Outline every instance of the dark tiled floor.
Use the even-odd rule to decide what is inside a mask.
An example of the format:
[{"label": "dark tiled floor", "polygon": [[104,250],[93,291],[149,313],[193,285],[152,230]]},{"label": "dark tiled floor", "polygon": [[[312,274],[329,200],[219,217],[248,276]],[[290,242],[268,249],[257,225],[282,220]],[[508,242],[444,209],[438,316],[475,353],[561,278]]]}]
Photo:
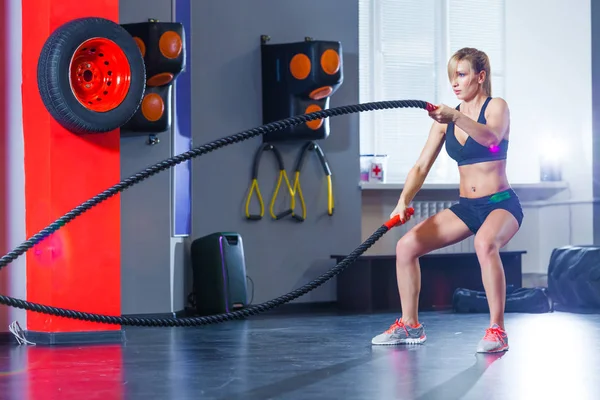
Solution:
[{"label": "dark tiled floor", "polygon": [[600,385],[597,378],[600,374],[600,342],[596,336],[600,330],[600,315],[583,315],[556,312],[551,314],[506,315],[511,350],[503,356],[477,355],[473,352],[488,322],[486,315],[460,315],[437,313],[422,313],[429,340],[425,345],[412,347],[371,347],[370,338],[391,324],[394,315],[340,316],[321,314],[289,317],[277,315],[196,328],[127,328],[128,342],[122,346],[79,346],[75,347],[7,346],[0,349],[0,398],[4,400],[89,399],[304,399],[444,399],[600,399]]}]

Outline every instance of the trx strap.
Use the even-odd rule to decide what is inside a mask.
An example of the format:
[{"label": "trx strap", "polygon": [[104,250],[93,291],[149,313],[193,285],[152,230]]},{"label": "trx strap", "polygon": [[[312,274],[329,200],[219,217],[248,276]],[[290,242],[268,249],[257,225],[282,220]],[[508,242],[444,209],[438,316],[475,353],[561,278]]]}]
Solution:
[{"label": "trx strap", "polygon": [[[274,208],[276,199],[278,194],[282,179],[285,179],[286,184],[291,197],[293,197],[293,192],[286,172],[284,166],[281,154],[272,144],[265,143],[260,146],[255,155],[252,172],[252,183],[247,197],[245,209],[247,219],[252,220],[261,220],[264,214],[264,205],[258,182],[258,176],[259,166],[263,152],[271,150],[274,154],[279,168],[279,178],[271,201],[269,210],[272,218],[277,220],[293,213],[291,208],[275,215]],[[256,192],[260,207],[260,214],[251,214],[249,210],[250,201],[254,190],[256,190]]]},{"label": "trx strap", "polygon": [[[334,201],[332,185],[331,172],[330,168],[321,147],[315,142],[311,141],[305,145],[305,146],[301,151],[296,164],[294,185],[292,191],[294,196],[291,203],[292,213],[293,218],[300,222],[304,221],[306,218],[306,207],[300,184],[300,172],[306,158],[308,151],[315,151],[326,176],[328,192],[328,215],[333,215],[334,209]],[[298,193],[302,211],[302,216],[297,215],[293,211],[295,207],[295,194]]]}]

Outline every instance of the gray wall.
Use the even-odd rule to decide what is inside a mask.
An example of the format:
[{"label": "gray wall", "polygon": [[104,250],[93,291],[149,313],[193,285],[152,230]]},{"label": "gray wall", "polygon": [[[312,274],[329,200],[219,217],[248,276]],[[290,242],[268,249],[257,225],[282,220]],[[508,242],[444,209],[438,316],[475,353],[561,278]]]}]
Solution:
[{"label": "gray wall", "polygon": [[[253,156],[261,141],[261,137],[248,140],[197,158],[193,163],[192,239],[215,232],[236,231],[243,237],[247,273],[255,284],[254,303],[265,301],[290,291],[313,279],[333,266],[330,255],[350,252],[361,243],[361,196],[357,185],[359,144],[358,114],[331,118],[331,136],[321,143],[332,169],[335,200],[335,213],[332,218],[327,215],[327,191],[322,170],[313,157],[307,161],[302,174],[302,186],[307,205],[307,219],[302,225],[290,220],[272,221],[267,212],[276,179],[276,168],[271,154],[266,154],[261,165],[259,181],[265,204],[265,219],[251,222],[245,221],[244,206],[248,191]],[[300,41],[309,36],[315,39],[342,41],[345,81],[332,98],[330,107],[358,103],[358,5],[356,0],[309,0],[300,2],[264,0],[242,1],[236,0],[194,1],[192,8],[193,39],[191,44],[194,69],[193,82],[193,140],[194,146],[262,125],[260,50],[260,34],[271,35],[271,44]],[[335,299],[335,279],[301,298],[297,302],[331,301]],[[298,147],[280,145],[288,175],[291,180]],[[258,204],[254,197],[252,205],[256,211]]]},{"label": "gray wall", "polygon": [[[132,187],[121,194],[121,210],[122,314],[141,314],[164,313],[172,311],[171,300],[171,171],[165,171]],[[147,145],[148,135],[121,138],[121,177],[126,178],[155,163],[171,157],[172,146],[171,131],[158,134],[161,143],[151,146]],[[144,22],[149,18],[172,22],[172,6],[170,0],[120,0],[120,24]]]}]

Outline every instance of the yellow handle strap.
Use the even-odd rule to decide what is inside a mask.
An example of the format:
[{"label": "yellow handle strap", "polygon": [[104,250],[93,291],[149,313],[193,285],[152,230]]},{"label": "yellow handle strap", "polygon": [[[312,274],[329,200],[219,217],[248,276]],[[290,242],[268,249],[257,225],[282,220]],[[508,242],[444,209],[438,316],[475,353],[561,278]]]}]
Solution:
[{"label": "yellow handle strap", "polygon": [[332,180],[331,175],[327,175],[328,198],[328,215],[333,215],[334,209],[334,199],[332,185]]},{"label": "yellow handle strap", "polygon": [[291,204],[292,212],[295,208],[295,194],[298,193],[300,201],[302,212],[302,216],[296,215],[294,211],[292,215],[296,220],[302,221],[306,219],[306,207],[301,187],[300,180],[300,171],[295,171],[295,177],[293,189],[292,206]]},{"label": "yellow handle strap", "polygon": [[284,211],[276,215],[274,211],[275,202],[281,185],[282,180],[285,180],[288,189],[288,193],[293,197],[294,193],[287,175],[285,169],[281,169],[279,175],[278,181],[271,200],[270,207],[270,213],[272,218],[276,220],[280,219],[284,217],[293,213],[292,208]]},{"label": "yellow handle strap", "polygon": [[[254,220],[259,220],[263,217],[264,213],[264,205],[262,196],[259,188],[257,178],[253,178],[251,186],[247,198],[245,207],[245,211],[247,219]],[[255,189],[260,207],[260,214],[250,214],[249,208],[251,199],[252,198],[252,194]]]}]

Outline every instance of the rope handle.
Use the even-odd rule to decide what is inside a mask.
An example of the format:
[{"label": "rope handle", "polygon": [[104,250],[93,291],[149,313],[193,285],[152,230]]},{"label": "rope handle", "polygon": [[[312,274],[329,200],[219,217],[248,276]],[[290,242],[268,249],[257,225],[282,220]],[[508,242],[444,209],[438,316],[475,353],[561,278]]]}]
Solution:
[{"label": "rope handle", "polygon": [[[401,223],[399,214],[394,216],[384,224],[388,229],[401,225],[405,223]],[[408,215],[410,216],[414,215],[414,208],[411,207],[406,210]]]}]

